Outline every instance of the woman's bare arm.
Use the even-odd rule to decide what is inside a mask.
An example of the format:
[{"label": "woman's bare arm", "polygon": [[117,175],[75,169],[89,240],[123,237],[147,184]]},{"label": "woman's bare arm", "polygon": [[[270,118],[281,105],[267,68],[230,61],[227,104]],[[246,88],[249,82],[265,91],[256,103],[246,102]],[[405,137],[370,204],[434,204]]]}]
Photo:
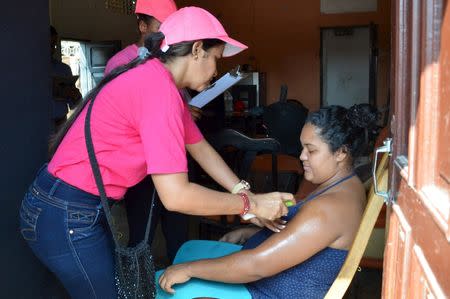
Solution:
[{"label": "woman's bare arm", "polygon": [[341,236],[342,226],[337,223],[341,214],[337,213],[334,205],[335,199],[325,195],[305,205],[289,223],[285,229],[279,233],[273,235],[255,249],[241,251],[231,255],[215,259],[207,259],[169,267],[160,279],[161,287],[171,293],[173,284],[186,281],[193,277],[209,280],[231,283],[246,283],[276,274],[300,263],[331,244]]},{"label": "woman's bare arm", "polygon": [[227,190],[231,192],[232,189],[240,180],[228,166],[221,157],[207,141],[205,139],[195,144],[186,145],[186,149],[191,155],[199,164],[205,172],[215,180],[220,185]]},{"label": "woman's bare arm", "polygon": [[[243,208],[243,201],[240,195],[235,195],[228,193],[215,191],[204,187],[194,183],[190,183],[186,173],[177,173],[175,174],[153,174],[152,178],[161,200],[165,207],[169,210],[194,215],[228,215],[239,214]],[[278,218],[287,213],[287,209],[284,204],[284,200],[292,200],[292,194],[276,192],[254,195],[252,194],[248,196],[250,201],[250,213],[257,215],[259,217],[272,220]]]}]

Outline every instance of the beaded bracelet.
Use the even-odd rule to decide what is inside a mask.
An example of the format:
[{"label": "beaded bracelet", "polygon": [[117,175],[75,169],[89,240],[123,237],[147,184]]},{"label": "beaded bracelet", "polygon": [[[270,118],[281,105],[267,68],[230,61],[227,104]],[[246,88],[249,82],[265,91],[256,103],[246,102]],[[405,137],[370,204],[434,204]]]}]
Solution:
[{"label": "beaded bracelet", "polygon": [[250,208],[250,203],[248,195],[244,193],[238,193],[243,201],[244,205],[242,212],[241,211],[240,216],[244,216],[245,215],[249,212]]}]

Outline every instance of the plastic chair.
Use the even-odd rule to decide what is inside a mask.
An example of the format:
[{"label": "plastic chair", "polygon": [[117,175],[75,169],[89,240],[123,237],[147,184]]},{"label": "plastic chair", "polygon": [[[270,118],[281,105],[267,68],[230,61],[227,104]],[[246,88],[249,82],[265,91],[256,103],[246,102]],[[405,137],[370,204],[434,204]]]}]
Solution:
[{"label": "plastic chair", "polygon": [[[369,192],[368,201],[362,220],[357,233],[351,247],[343,266],[334,282],[324,298],[329,299],[334,299],[343,297],[351,282],[359,266],[370,237],[375,225],[379,214],[384,204],[384,198],[374,193],[374,187],[373,184]],[[387,187],[388,175],[388,156],[386,153],[382,159],[376,171],[377,180],[380,184],[379,188],[384,191]]]},{"label": "plastic chair", "polygon": [[[386,223],[386,206],[384,205],[378,217],[374,228],[374,232],[371,237],[369,241],[369,247],[372,242],[373,244],[378,243],[378,245],[372,247],[371,251],[366,251],[360,263],[360,267],[375,269],[383,269],[383,249],[380,243],[384,243],[384,239]],[[389,131],[388,127],[383,127],[380,131],[375,141],[374,148],[377,148],[383,145],[383,141],[389,137]],[[371,189],[373,177],[372,179],[372,175],[369,180],[365,181],[360,177],[366,187],[367,193]],[[373,164],[373,154],[371,154],[370,158]],[[377,167],[380,165],[381,161],[379,158]]]},{"label": "plastic chair", "polygon": [[[177,292],[173,295],[166,293],[159,287],[158,280],[163,271],[161,270],[156,273],[157,299],[180,299],[203,298],[237,299],[251,299],[251,295],[243,284],[227,284],[219,282],[209,281],[198,279],[192,279],[187,283],[173,286]],[[178,251],[173,263],[175,264],[208,258],[215,258],[225,256],[241,250],[243,246],[224,242],[200,240],[192,240],[183,244]]]},{"label": "plastic chair", "polygon": [[[237,174],[239,178],[247,180],[252,184],[253,183],[249,175],[252,163],[257,155],[267,153],[271,155],[272,173],[272,191],[277,190],[278,182],[278,174],[277,157],[280,147],[279,142],[272,138],[251,138],[237,131],[230,129],[226,129],[207,137],[208,142],[218,151],[233,171]],[[200,221],[200,230],[199,234],[201,239],[211,239],[213,235],[221,235],[227,232],[237,226],[241,223],[241,218],[235,215],[229,216],[221,215],[223,216],[214,216],[202,217]],[[216,184],[213,187],[220,190],[224,190]],[[259,190],[252,189],[257,193]]]}]

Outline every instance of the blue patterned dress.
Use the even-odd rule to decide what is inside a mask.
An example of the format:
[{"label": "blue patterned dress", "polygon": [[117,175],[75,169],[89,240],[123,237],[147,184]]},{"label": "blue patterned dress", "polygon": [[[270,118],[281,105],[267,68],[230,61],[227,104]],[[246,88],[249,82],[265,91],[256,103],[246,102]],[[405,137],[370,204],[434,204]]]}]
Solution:
[{"label": "blue patterned dress", "polygon": [[[282,299],[308,299],[323,298],[338,274],[349,251],[327,247],[301,263],[273,276],[269,277],[251,283],[245,284],[253,299],[271,298]],[[284,219],[288,221],[292,219],[303,205],[307,202],[312,200],[324,192],[354,176],[353,173],[326,188],[318,193],[311,195],[298,204],[290,208],[288,214]],[[250,249],[255,248],[271,236],[273,232],[267,229],[263,229],[254,235],[244,244],[243,249]]]}]

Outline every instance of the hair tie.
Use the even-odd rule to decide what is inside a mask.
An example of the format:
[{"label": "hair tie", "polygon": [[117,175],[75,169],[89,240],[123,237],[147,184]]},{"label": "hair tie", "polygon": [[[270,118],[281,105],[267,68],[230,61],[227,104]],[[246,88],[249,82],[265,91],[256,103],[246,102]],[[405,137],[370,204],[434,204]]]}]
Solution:
[{"label": "hair tie", "polygon": [[161,49],[161,51],[165,53],[169,50],[169,46],[168,45],[164,45]]},{"label": "hair tie", "polygon": [[142,60],[146,58],[151,55],[151,52],[145,47],[139,47],[138,50],[138,57]]}]

